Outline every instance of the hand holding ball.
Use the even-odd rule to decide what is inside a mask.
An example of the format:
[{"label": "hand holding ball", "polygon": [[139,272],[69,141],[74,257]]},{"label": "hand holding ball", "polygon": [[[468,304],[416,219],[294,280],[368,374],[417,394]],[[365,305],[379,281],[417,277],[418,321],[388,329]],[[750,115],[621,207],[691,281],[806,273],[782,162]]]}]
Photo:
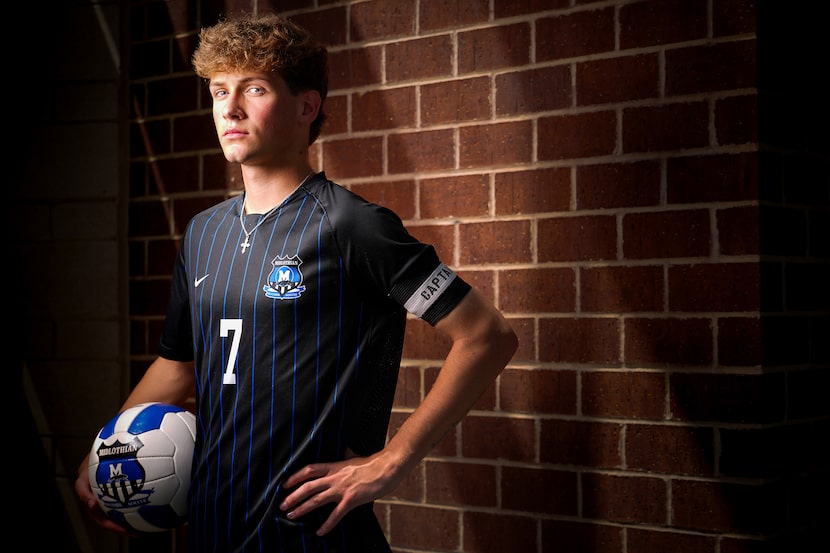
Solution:
[{"label": "hand holding ball", "polygon": [[88,466],[90,484],[100,506],[109,517],[123,526],[138,532],[161,532],[175,528],[186,522],[191,469],[196,432],[196,420],[194,414],[177,406],[161,403],[146,403],[128,408],[114,417],[101,429],[92,445]]}]

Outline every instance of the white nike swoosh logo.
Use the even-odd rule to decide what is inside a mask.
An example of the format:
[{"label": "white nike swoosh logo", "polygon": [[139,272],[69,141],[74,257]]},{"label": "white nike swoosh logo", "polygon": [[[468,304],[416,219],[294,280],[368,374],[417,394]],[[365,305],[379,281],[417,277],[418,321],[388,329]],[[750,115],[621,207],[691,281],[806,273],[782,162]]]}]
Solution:
[{"label": "white nike swoosh logo", "polygon": [[203,281],[211,275],[209,274],[197,279],[194,279],[194,287],[197,288],[198,288]]}]

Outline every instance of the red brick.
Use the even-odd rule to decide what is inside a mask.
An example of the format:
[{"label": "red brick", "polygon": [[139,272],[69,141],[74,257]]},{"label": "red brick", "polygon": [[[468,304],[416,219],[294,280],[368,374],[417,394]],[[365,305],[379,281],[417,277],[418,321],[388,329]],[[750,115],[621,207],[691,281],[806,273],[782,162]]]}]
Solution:
[{"label": "red brick", "polygon": [[158,237],[166,237],[171,235],[171,230],[172,224],[170,217],[171,202],[168,200],[158,199],[154,200],[138,202],[130,202],[128,209],[129,213],[128,219],[129,225],[128,233],[131,238],[155,236]]},{"label": "red brick", "polygon": [[577,106],[658,98],[660,94],[660,83],[659,66],[657,54],[642,54],[638,55],[599,59],[578,63],[576,71],[576,92]]},{"label": "red brick", "polygon": [[460,264],[518,263],[531,261],[530,244],[531,246],[530,227],[527,221],[519,220],[515,221],[499,221],[484,223],[470,223],[461,225],[459,231],[460,253]]},{"label": "red brick", "polygon": [[759,318],[754,317],[718,317],[718,364],[724,366],[760,366],[762,362],[761,322]]},{"label": "red brick", "polygon": [[492,70],[508,67],[515,67],[529,64],[530,48],[530,28],[528,23],[515,23],[458,33],[457,38],[458,45],[457,58],[458,73],[462,75],[467,73]]},{"label": "red brick", "polygon": [[[513,0],[509,2],[499,2],[494,4],[494,16],[496,19],[500,18],[517,16],[532,13],[540,12],[553,9],[563,9],[571,6],[570,0]],[[484,1],[480,3],[486,4]]]},{"label": "red brick", "polygon": [[533,112],[538,112],[566,108],[572,104],[572,91],[570,66],[564,65],[502,73],[496,76],[496,115],[501,117],[515,115],[523,115]]},{"label": "red brick", "polygon": [[576,187],[577,208],[581,210],[609,208],[653,206],[660,204],[660,163],[656,161],[639,161],[637,162],[577,166]]},{"label": "red brick", "polygon": [[700,209],[681,211],[669,211],[626,214],[623,218],[623,252],[626,259],[644,259],[694,257],[708,257],[711,249],[711,240],[708,211]]},{"label": "red brick", "polygon": [[321,137],[323,138],[348,132],[348,126],[349,122],[348,113],[348,101],[349,97],[346,95],[333,95],[329,94],[326,99],[324,105],[324,110],[326,118],[321,130]]},{"label": "red brick", "polygon": [[613,51],[615,50],[615,36],[614,7],[609,8],[576,12],[559,16],[540,18],[536,23],[536,61],[548,61]]},{"label": "red brick", "polygon": [[622,150],[626,153],[664,151],[704,147],[709,145],[709,136],[708,125],[709,119],[707,103],[701,101],[632,108],[623,110]]},{"label": "red brick", "polygon": [[402,504],[390,504],[390,528],[389,539],[396,547],[434,549],[449,551],[456,551],[460,544],[459,528],[461,513],[455,510]]},{"label": "red brick", "polygon": [[760,309],[760,282],[759,269],[756,263],[711,263],[692,265],[676,265],[668,268],[669,310],[673,312],[691,311],[696,312],[716,311],[717,312],[752,311]]},{"label": "red brick", "polygon": [[580,268],[580,307],[582,312],[598,312],[621,313],[644,311],[663,311],[664,282],[663,277],[663,268],[659,266],[605,266]]},{"label": "red brick", "polygon": [[411,2],[402,2],[395,0],[370,0],[370,1],[351,4],[349,15],[349,37],[352,42],[358,42],[376,39],[383,39],[388,40],[394,37],[403,37],[413,35],[415,31],[415,5]]},{"label": "red brick", "polygon": [[[130,157],[133,158],[163,155],[171,152],[171,120],[158,120],[133,122],[129,124],[130,140]],[[219,147],[218,140],[214,140],[213,146]],[[210,117],[206,116],[199,116],[205,119],[210,123]],[[215,129],[213,136],[215,136]]]},{"label": "red brick", "polygon": [[[718,464],[719,474],[726,477],[745,478],[774,478],[778,475],[785,474],[794,464],[791,459],[799,459],[796,470],[805,472],[819,467],[809,467],[810,460],[816,456],[810,454],[810,450],[815,451],[815,442],[824,440],[812,425],[797,425],[789,424],[785,426],[770,426],[759,428],[720,428],[718,433],[719,441]],[[812,444],[805,446],[799,447],[799,444]]]},{"label": "red brick", "polygon": [[[789,415],[792,419],[810,419],[824,417],[825,425],[830,421],[827,417],[828,409],[824,394],[825,390],[830,389],[830,373],[816,364],[817,369],[801,370],[791,373],[788,379]],[[816,342],[824,342],[826,348],[826,337],[830,335],[830,320],[825,319],[823,323],[816,321],[813,330]]]},{"label": "red brick", "polygon": [[489,77],[476,77],[468,79],[443,81],[435,83],[428,83],[421,85],[419,99],[422,125],[427,126],[489,119],[491,115],[490,85]]},{"label": "red brick", "polygon": [[758,115],[757,96],[753,95],[739,96],[718,99],[715,104],[715,121],[716,137],[718,145],[758,143]]},{"label": "red brick", "polygon": [[519,346],[514,356],[512,361],[516,362],[527,361],[537,361],[536,348],[536,340],[535,323],[533,319],[527,318],[516,319],[512,317],[509,322],[514,331],[518,337]]},{"label": "red brick", "polygon": [[136,320],[134,319],[129,321],[129,347],[130,345],[129,353],[131,356],[138,357],[153,355],[157,350],[157,342],[151,344],[149,337],[148,320]]},{"label": "red brick", "polygon": [[703,45],[685,48],[671,49],[665,52],[665,93],[667,97],[708,92],[730,90],[756,87],[756,46],[754,40]]},{"label": "red brick", "polygon": [[516,467],[506,466],[502,469],[501,484],[501,507],[506,510],[569,516],[578,516],[577,475],[573,472],[540,468]]},{"label": "red brick", "polygon": [[688,41],[707,38],[707,0],[649,0],[620,6],[620,48],[625,49]]},{"label": "red brick", "polygon": [[[153,356],[157,355],[158,345],[164,330],[164,322],[162,317],[158,317],[147,321],[147,342],[149,345],[149,349],[147,353]],[[166,310],[163,314],[162,312],[157,312],[156,315],[162,315],[166,313]]]},{"label": "red brick", "polygon": [[593,215],[589,216],[581,216],[543,219],[538,222],[538,257],[540,262],[553,261],[561,262],[565,261],[612,260],[617,258],[617,241],[616,218],[611,215]]},{"label": "red brick", "polygon": [[637,419],[662,420],[666,415],[665,409],[666,385],[663,373],[647,372],[620,372],[600,371],[584,373],[582,377],[582,410],[584,414],[596,417],[607,417]]},{"label": "red brick", "polygon": [[702,318],[685,319],[669,318],[626,318],[625,323],[625,350],[624,359],[627,364],[658,364],[699,365],[710,366],[713,361],[713,344],[711,320]]},{"label": "red brick", "polygon": [[613,154],[616,146],[616,114],[612,111],[602,111],[572,115],[561,115],[540,118],[538,122],[538,156],[540,160],[556,160],[572,158],[580,158]]},{"label": "red brick", "polygon": [[[146,117],[162,115],[166,116],[195,110],[199,107],[198,102],[200,91],[204,81],[194,75],[185,77],[171,77],[147,83],[147,112],[142,115]],[[211,119],[208,115],[207,120],[211,124]]]},{"label": "red brick", "polygon": [[713,4],[713,33],[715,37],[752,33],[756,31],[756,9],[757,3],[753,0],[732,0],[728,2],[717,2]]},{"label": "red brick", "polygon": [[423,400],[421,366],[411,366],[403,365],[400,367],[396,387],[396,391],[393,404],[396,407],[403,407],[416,408]]},{"label": "red brick", "polygon": [[386,82],[391,82],[426,79],[441,77],[448,77],[452,75],[452,56],[453,50],[450,35],[442,35],[425,38],[391,43],[385,46],[386,58]]},{"label": "red brick", "polygon": [[537,526],[535,519],[503,513],[466,512],[463,518],[463,540],[465,553],[505,553],[509,551],[522,552],[538,551]]},{"label": "red brick", "polygon": [[404,220],[415,218],[415,182],[410,180],[392,182],[369,182],[353,185],[350,189],[367,200],[389,208]]},{"label": "red brick", "polygon": [[[455,166],[453,130],[440,130],[438,131],[424,131],[389,135],[388,140],[388,151],[386,155],[388,162],[388,169],[390,173],[408,173],[451,169]],[[379,152],[376,157],[379,163],[382,158]]]},{"label": "red brick", "polygon": [[486,22],[489,18],[489,8],[487,2],[470,2],[466,0],[419,0],[419,28],[420,32],[442,29],[454,29],[473,24]]},{"label": "red brick", "polygon": [[590,363],[613,364],[619,363],[619,321],[615,318],[541,318],[539,322],[539,360],[545,362]]},{"label": "red brick", "polygon": [[132,45],[131,50],[130,78],[134,80],[151,77],[159,77],[169,75],[171,68],[170,64],[171,52],[171,42],[166,40],[141,43],[136,43]]},{"label": "red brick", "polygon": [[426,502],[441,505],[463,505],[485,507],[496,507],[497,497],[497,485],[496,468],[491,465],[451,462],[431,461],[425,463],[426,475]]},{"label": "red brick", "polygon": [[627,528],[627,544],[630,551],[651,551],[655,552],[662,551],[670,551],[674,553],[718,553],[718,540],[712,536],[694,535],[677,532],[657,531],[635,528]]},{"label": "red brick", "polygon": [[758,158],[756,153],[733,154],[677,157],[667,160],[667,200],[669,204],[679,204],[709,202],[746,201],[758,199]]},{"label": "red brick", "polygon": [[515,419],[499,417],[485,417],[473,415],[467,415],[461,422],[462,446],[462,455],[469,459],[473,458],[493,460],[500,459],[514,461],[535,462],[536,441],[534,423],[531,419]]},{"label": "red brick", "polygon": [[784,495],[783,485],[766,485],[711,482],[674,479],[671,484],[672,488],[672,508],[674,515],[673,524],[678,527],[711,532],[745,533],[760,534],[773,534],[783,529],[788,519],[787,512],[788,501]]},{"label": "red brick", "polygon": [[[348,40],[347,13],[348,8],[344,6],[336,6],[323,9],[319,9],[313,12],[300,13],[291,15],[291,19],[304,27],[318,40],[330,48],[346,44]],[[277,11],[288,11],[293,9],[280,3]],[[296,0],[297,8],[305,7],[308,3],[303,0]],[[225,10],[231,10],[225,1]],[[264,9],[260,4],[259,9]]]},{"label": "red brick", "polygon": [[495,123],[463,127],[459,131],[460,139],[460,166],[464,168],[498,166],[505,166],[531,163],[533,137],[531,121],[513,121],[504,123]]},{"label": "red brick", "polygon": [[666,510],[667,487],[662,479],[646,477],[605,475],[605,474],[584,473],[582,477],[583,517],[591,519],[600,519],[619,522],[635,522],[639,524],[667,524],[669,520]]},{"label": "red brick", "polygon": [[151,187],[163,195],[191,191],[197,187],[198,183],[196,179],[199,173],[198,168],[199,161],[198,157],[184,157],[160,159],[154,162],[149,176]]},{"label": "red brick", "polygon": [[704,476],[713,476],[715,468],[715,448],[713,430],[709,428],[695,428],[672,426],[638,425],[628,425],[626,434],[625,447],[626,465],[628,469],[653,473],[680,474]]},{"label": "red brick", "polygon": [[[148,240],[146,246],[146,276],[168,276],[174,265],[178,251],[179,240],[170,239]],[[131,276],[137,276],[143,274],[140,272],[135,272],[131,271]]]},{"label": "red brick", "polygon": [[421,181],[419,198],[420,216],[423,219],[461,217],[470,216],[485,216],[489,215],[490,192],[489,177],[483,174],[463,175],[447,178],[425,179]]},{"label": "red brick", "polygon": [[382,174],[382,154],[383,148],[382,139],[378,137],[369,137],[365,138],[352,138],[328,141],[323,144],[323,154],[328,177],[336,180]]},{"label": "red brick", "polygon": [[622,426],[618,424],[568,420],[546,419],[541,422],[540,445],[540,462],[561,465],[574,465],[594,468],[619,468],[621,464],[621,436]]},{"label": "red brick", "polygon": [[581,521],[567,521],[543,519],[541,523],[542,532],[541,551],[546,552],[584,552],[607,553],[623,553],[623,531],[630,532],[630,529],[598,523],[589,523]]},{"label": "red brick", "polygon": [[339,90],[371,85],[376,85],[380,83],[383,77],[381,65],[383,58],[383,48],[378,46],[368,46],[362,45],[351,49],[333,51],[329,53],[329,93]]},{"label": "red brick", "polygon": [[241,171],[241,165],[237,163],[229,163],[222,153],[211,155],[202,155],[202,184],[200,188],[203,190],[215,190],[242,191],[244,187]]},{"label": "red brick", "polygon": [[576,414],[576,377],[573,371],[539,369],[518,369],[506,368],[499,377],[499,406],[502,411],[535,413],[540,414]]},{"label": "red brick", "polygon": [[433,245],[440,258],[450,265],[455,264],[454,256],[455,244],[454,227],[443,225],[408,225],[408,231],[415,237],[425,243]]},{"label": "red brick", "polygon": [[513,313],[552,312],[561,312],[570,313],[574,311],[576,304],[575,274],[572,268],[532,268],[519,270],[506,270],[502,272],[499,281],[499,296],[501,300],[500,306],[502,310]]},{"label": "red brick", "polygon": [[570,189],[571,173],[569,168],[549,168],[533,170],[501,173],[495,174],[495,210],[497,215],[507,215],[540,213],[569,210],[571,193]]},{"label": "red brick", "polygon": [[210,149],[217,149],[219,145],[216,129],[210,116],[201,114],[200,115],[186,116],[176,118],[173,124],[173,151],[180,153],[187,151]]},{"label": "red brick", "polygon": [[727,423],[757,424],[766,423],[778,423],[783,422],[787,407],[786,386],[783,373],[754,374],[671,373],[669,389],[670,390],[669,407],[673,421],[717,421]]},{"label": "red brick", "polygon": [[415,87],[400,88],[368,91],[364,93],[356,93],[352,95],[352,130],[357,132],[387,129],[403,129],[415,127],[416,118]]},{"label": "red brick", "polygon": [[166,311],[166,303],[169,296],[171,285],[171,278],[154,280],[136,280],[130,282],[129,293],[129,299],[130,313],[132,317],[148,316],[148,317],[165,315]]}]

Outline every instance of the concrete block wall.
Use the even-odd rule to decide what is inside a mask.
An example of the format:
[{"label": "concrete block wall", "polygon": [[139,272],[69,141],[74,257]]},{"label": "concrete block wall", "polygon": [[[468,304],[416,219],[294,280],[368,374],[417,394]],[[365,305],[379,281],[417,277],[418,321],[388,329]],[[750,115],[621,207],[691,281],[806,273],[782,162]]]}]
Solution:
[{"label": "concrete block wall", "polygon": [[[499,379],[465,418],[392,495],[376,503],[377,512],[396,552],[655,552],[664,550],[726,553],[806,550],[806,544],[828,543],[820,528],[829,511],[822,505],[830,462],[817,448],[827,433],[830,416],[824,396],[830,367],[828,302],[830,193],[826,139],[814,129],[829,121],[813,78],[822,40],[810,15],[745,0],[550,0],[538,2],[395,0],[311,2],[144,0],[119,3],[125,23],[123,84],[127,154],[118,158],[129,186],[114,202],[129,210],[123,233],[129,300],[120,315],[129,319],[129,362],[119,367],[127,385],[137,380],[155,353],[178,238],[190,215],[242,189],[238,169],[225,164],[212,128],[209,98],[188,64],[198,28],[238,9],[275,9],[298,20],[331,47],[330,119],[313,151],[315,164],[343,185],[398,212],[414,235],[435,244],[441,256],[503,309],[521,338],[520,350]],[[391,431],[415,408],[434,380],[448,345],[425,325],[410,319]],[[129,552],[181,550],[180,535],[119,544]],[[94,427],[85,414],[71,434],[79,444]]]}]

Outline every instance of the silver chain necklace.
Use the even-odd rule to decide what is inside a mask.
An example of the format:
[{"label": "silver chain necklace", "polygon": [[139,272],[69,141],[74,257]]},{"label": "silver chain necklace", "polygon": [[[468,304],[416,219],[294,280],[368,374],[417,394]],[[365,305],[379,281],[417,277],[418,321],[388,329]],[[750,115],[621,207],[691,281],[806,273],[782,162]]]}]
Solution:
[{"label": "silver chain necklace", "polygon": [[[245,241],[240,244],[242,254],[244,254],[251,245],[250,238],[253,234],[264,221],[279,208],[283,204],[279,204],[268,211],[263,215],[251,231],[248,231],[245,226],[244,221],[245,205],[243,200],[242,208],[240,210],[239,220],[244,234],[245,234]],[[301,187],[311,176],[315,174],[315,171],[311,171],[295,189],[295,190]]]}]

